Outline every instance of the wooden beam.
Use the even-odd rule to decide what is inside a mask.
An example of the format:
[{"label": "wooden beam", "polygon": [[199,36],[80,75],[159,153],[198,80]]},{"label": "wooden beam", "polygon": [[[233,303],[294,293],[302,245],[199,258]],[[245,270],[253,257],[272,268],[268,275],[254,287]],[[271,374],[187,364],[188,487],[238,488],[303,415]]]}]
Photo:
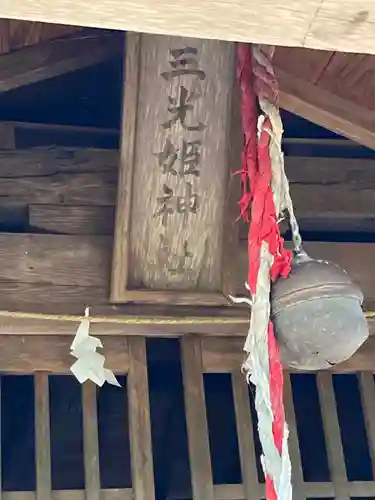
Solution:
[{"label": "wooden beam", "polygon": [[28,122],[22,122],[6,121],[0,123],[0,132],[1,136],[0,149],[24,149],[45,146],[51,147],[62,146],[82,148],[95,148],[118,149],[119,137],[119,130],[93,127],[48,124]]},{"label": "wooden beam", "polygon": [[[118,170],[119,155],[118,151],[86,148],[62,147],[29,148],[28,149],[0,150],[0,179],[18,179],[24,176],[30,177],[47,176],[66,173],[75,174],[81,174],[95,172],[113,172]],[[72,132],[77,133],[73,128]]]},{"label": "wooden beam", "polygon": [[[286,171],[289,179],[291,193],[296,213],[302,231],[311,231],[321,233],[365,233],[375,233],[375,198],[374,193],[375,159],[306,157],[285,156]],[[247,228],[241,222],[241,238],[247,237]]]},{"label": "wooden beam", "polygon": [[[236,372],[241,365],[244,359],[244,354],[243,350],[244,342],[244,337],[230,337],[222,338],[206,337],[202,339],[202,359],[204,371],[208,373]],[[329,371],[345,373],[360,371],[366,371],[375,372],[375,335],[371,335],[364,345],[347,361],[333,367]],[[374,325],[371,321],[372,330],[374,334]]]},{"label": "wooden beam", "polygon": [[0,17],[81,26],[88,26],[150,33],[264,43],[356,52],[374,53],[374,47],[371,42],[372,32],[372,20],[374,16],[375,6],[370,2],[364,2],[361,7],[353,0],[340,1],[320,0],[311,0],[304,2],[293,0],[287,2],[280,0],[270,0],[266,2],[259,2],[255,0],[237,0],[229,2],[223,2],[219,0],[209,0],[203,3],[198,0],[189,1],[179,0],[172,3],[164,1],[142,0],[135,2],[128,0],[60,0],[36,2],[32,0],[2,0],[0,7]]},{"label": "wooden beam", "polygon": [[[109,306],[109,284],[112,238],[103,236],[20,234],[4,234],[0,235],[0,293],[2,297],[1,309],[10,311],[34,313],[79,315],[68,319],[52,318],[52,321],[39,317],[0,317],[0,333],[61,334],[72,335],[85,306],[93,306],[92,315],[101,317],[99,323],[93,324],[93,330],[108,335],[131,334],[177,336],[184,333],[192,332],[207,335],[246,334],[248,313],[246,309],[225,306],[221,308],[181,307],[174,308],[169,306],[154,307],[131,304],[116,306]],[[368,311],[375,305],[375,274],[371,271],[375,245],[356,243],[331,243],[309,242],[305,246],[306,250],[313,257],[331,260],[345,268],[351,276],[362,287]],[[237,266],[237,294],[245,294],[244,283],[247,272],[247,253],[246,242],[242,242],[236,260]],[[192,316],[203,316],[203,320],[191,321]],[[133,319],[122,320],[121,316],[133,315]],[[176,318],[172,321],[165,320],[165,316]],[[145,320],[141,322],[137,316],[146,316]],[[156,316],[158,321],[150,320],[150,316]]]},{"label": "wooden beam", "polygon": [[[32,204],[29,207],[29,223],[31,227],[51,233],[86,235],[92,234],[95,235],[112,235],[114,230],[114,221],[115,207],[99,206],[101,207],[83,206],[71,206]],[[1,205],[0,207],[0,217],[1,215]]]},{"label": "wooden beam", "polygon": [[4,93],[17,88],[81,69],[107,60],[121,54],[123,49],[122,36],[117,33],[98,33],[90,31],[72,37],[55,39],[0,56],[0,92]]},{"label": "wooden beam", "polygon": [[[25,232],[29,224],[33,231],[45,231],[64,234],[113,234],[113,213],[116,200],[116,183],[118,175],[119,153],[114,150],[90,149],[56,147],[48,148],[19,149],[0,151],[0,197],[0,230],[7,231],[7,225],[22,225],[22,218]],[[375,198],[374,193],[375,159],[318,157],[308,158],[286,155],[285,162],[295,208],[302,229],[306,231],[335,232],[375,232]],[[347,147],[355,147],[351,141],[337,141],[348,143]],[[298,142],[286,141],[287,147]],[[230,220],[237,218],[234,213]]]},{"label": "wooden beam", "polygon": [[[17,374],[26,373],[34,373],[40,371],[58,374],[69,374],[71,365],[74,361],[69,349],[73,335],[50,335],[46,334],[34,335],[9,335],[0,333],[0,367],[1,373]],[[205,336],[201,337],[202,365],[204,373],[237,372],[244,358],[244,335],[227,337]],[[128,337],[123,335],[106,335],[101,337],[104,346],[101,352],[106,356],[106,365],[117,374],[126,374],[129,369]],[[338,372],[369,371],[375,373],[375,335],[372,335],[360,350],[349,361],[334,367],[329,371]],[[170,363],[172,358],[159,352],[148,358],[150,363]],[[187,331],[184,336],[190,336]]]},{"label": "wooden beam", "polygon": [[351,102],[338,96],[307,81],[294,76],[284,71],[280,68],[276,68],[276,73],[280,88],[280,106],[285,109],[314,123],[346,137],[363,145],[369,148],[375,149],[375,132],[373,126],[375,116],[372,111]]},{"label": "wooden beam", "polygon": [[[70,373],[70,366],[74,363],[75,359],[70,354],[70,347],[72,340],[72,336],[55,336],[41,335],[36,337],[27,335],[23,336],[16,336],[0,335],[0,369],[2,373],[24,373],[45,372],[60,374],[66,374]],[[102,352],[114,372],[122,374],[126,373],[128,369],[128,345],[126,337],[109,337],[102,340],[105,347]]]}]

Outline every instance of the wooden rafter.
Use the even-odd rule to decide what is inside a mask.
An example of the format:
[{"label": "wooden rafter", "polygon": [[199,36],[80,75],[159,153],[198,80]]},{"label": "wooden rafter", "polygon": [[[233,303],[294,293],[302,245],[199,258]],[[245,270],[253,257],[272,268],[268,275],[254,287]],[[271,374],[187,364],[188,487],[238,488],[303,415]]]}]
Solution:
[{"label": "wooden rafter", "polygon": [[123,36],[118,33],[106,33],[91,30],[78,33],[72,37],[55,39],[0,56],[0,92],[3,93],[17,88],[84,68],[104,61],[121,54],[123,47]]},{"label": "wooden rafter", "polygon": [[173,3],[164,1],[140,0],[136,2],[128,0],[44,0],[37,2],[33,0],[2,0],[0,7],[0,16],[5,18],[22,19],[72,25],[76,25],[119,29],[139,32],[254,42],[291,46],[299,46],[355,52],[375,53],[372,40],[375,5],[369,1],[358,4],[357,0],[310,0],[303,2],[296,0],[270,0],[266,2],[260,2],[256,0],[238,0],[227,2],[220,0],[208,0],[204,2],[197,0],[177,0]]},{"label": "wooden rafter", "polygon": [[375,149],[375,133],[373,125],[375,117],[374,113],[364,107],[360,106],[340,97],[329,91],[315,85],[306,80],[295,76],[276,67],[276,72],[280,88],[280,103],[281,107],[316,124],[359,143],[371,149]]}]

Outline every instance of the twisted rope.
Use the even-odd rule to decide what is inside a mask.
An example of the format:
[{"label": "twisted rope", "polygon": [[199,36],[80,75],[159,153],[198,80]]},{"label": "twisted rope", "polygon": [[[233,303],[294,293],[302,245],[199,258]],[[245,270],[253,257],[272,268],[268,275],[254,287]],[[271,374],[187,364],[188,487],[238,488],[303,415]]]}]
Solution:
[{"label": "twisted rope", "polygon": [[283,404],[283,377],[278,346],[276,342],[270,317],[270,281],[281,275],[286,276],[290,273],[291,259],[290,252],[285,251],[279,229],[278,220],[283,211],[287,209],[293,228],[293,237],[296,247],[301,246],[298,225],[295,218],[287,181],[285,174],[281,149],[282,125],[277,105],[278,95],[277,83],[271,66],[272,48],[239,44],[237,53],[238,73],[242,96],[242,112],[245,143],[241,176],[243,191],[243,196],[240,203],[242,216],[247,220],[251,205],[251,220],[248,237],[249,259],[248,283],[252,298],[250,326],[244,349],[248,354],[243,366],[247,380],[256,385],[255,405],[258,416],[258,430],[263,452],[261,460],[266,479],[266,500],[292,500],[291,467],[287,444],[288,432]]},{"label": "twisted rope", "polygon": [[[158,316],[153,317],[141,316],[112,316],[96,315],[90,317],[90,323],[97,323],[119,324],[136,325],[215,325],[236,324],[240,325],[249,323],[247,318],[231,317],[211,317],[207,316],[203,317],[184,317],[178,318]],[[34,313],[0,310],[0,318],[7,318],[21,320],[36,320],[66,322],[79,322],[85,317],[81,315],[57,314]]]}]

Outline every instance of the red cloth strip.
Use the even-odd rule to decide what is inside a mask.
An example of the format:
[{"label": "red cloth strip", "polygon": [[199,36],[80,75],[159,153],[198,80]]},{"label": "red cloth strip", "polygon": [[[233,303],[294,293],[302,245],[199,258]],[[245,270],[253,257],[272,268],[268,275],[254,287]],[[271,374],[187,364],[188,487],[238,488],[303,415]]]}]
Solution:
[{"label": "red cloth strip", "polygon": [[[274,260],[270,273],[270,279],[274,280],[281,275],[285,277],[289,274],[291,266],[291,252],[285,250],[284,241],[280,234],[271,186],[272,171],[271,160],[269,154],[270,135],[267,131],[273,128],[267,116],[263,123],[261,133],[258,141],[257,131],[259,112],[257,104],[257,92],[261,93],[264,98],[266,94],[267,86],[274,92],[275,83],[271,76],[266,81],[267,73],[259,65],[255,68],[262,79],[254,78],[253,70],[256,63],[252,56],[251,46],[247,44],[238,44],[237,55],[237,74],[241,89],[242,99],[242,118],[245,143],[242,159],[241,179],[243,194],[240,202],[241,214],[245,221],[249,222],[250,202],[251,204],[251,218],[248,237],[248,252],[249,256],[248,275],[248,281],[252,295],[255,295],[260,262],[260,251],[263,242],[267,242],[269,251],[272,255]],[[279,349],[274,333],[273,324],[269,320],[268,331],[269,379],[271,403],[273,415],[273,425],[272,430],[275,445],[281,456],[285,418],[285,414],[283,402],[283,375]],[[274,484],[270,477],[266,477],[266,500],[277,500]]]}]

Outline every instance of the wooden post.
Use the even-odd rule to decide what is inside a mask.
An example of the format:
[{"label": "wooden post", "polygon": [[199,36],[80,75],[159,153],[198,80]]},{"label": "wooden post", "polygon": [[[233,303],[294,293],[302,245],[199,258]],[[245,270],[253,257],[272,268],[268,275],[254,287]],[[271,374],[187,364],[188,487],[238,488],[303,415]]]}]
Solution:
[{"label": "wooden post", "polygon": [[51,498],[51,493],[52,489],[51,482],[51,452],[50,429],[49,386],[48,373],[44,372],[35,373],[34,383],[35,419],[35,435],[36,445],[35,449],[36,457],[36,500],[47,500]]},{"label": "wooden post", "polygon": [[241,134],[232,130],[232,122],[238,126],[235,84],[235,55],[234,44],[211,40],[199,40],[166,36],[128,34],[127,41],[121,157],[112,281],[112,302],[131,301],[182,304],[214,304],[227,303],[225,296],[235,290],[233,250],[237,242],[235,183],[230,174],[232,170],[238,170],[241,150]]},{"label": "wooden post", "polygon": [[137,337],[133,337],[129,339],[129,369],[127,378],[129,423],[131,458],[132,484],[134,500],[155,500],[154,480],[152,446],[148,377],[147,367],[146,346],[145,338]]}]

